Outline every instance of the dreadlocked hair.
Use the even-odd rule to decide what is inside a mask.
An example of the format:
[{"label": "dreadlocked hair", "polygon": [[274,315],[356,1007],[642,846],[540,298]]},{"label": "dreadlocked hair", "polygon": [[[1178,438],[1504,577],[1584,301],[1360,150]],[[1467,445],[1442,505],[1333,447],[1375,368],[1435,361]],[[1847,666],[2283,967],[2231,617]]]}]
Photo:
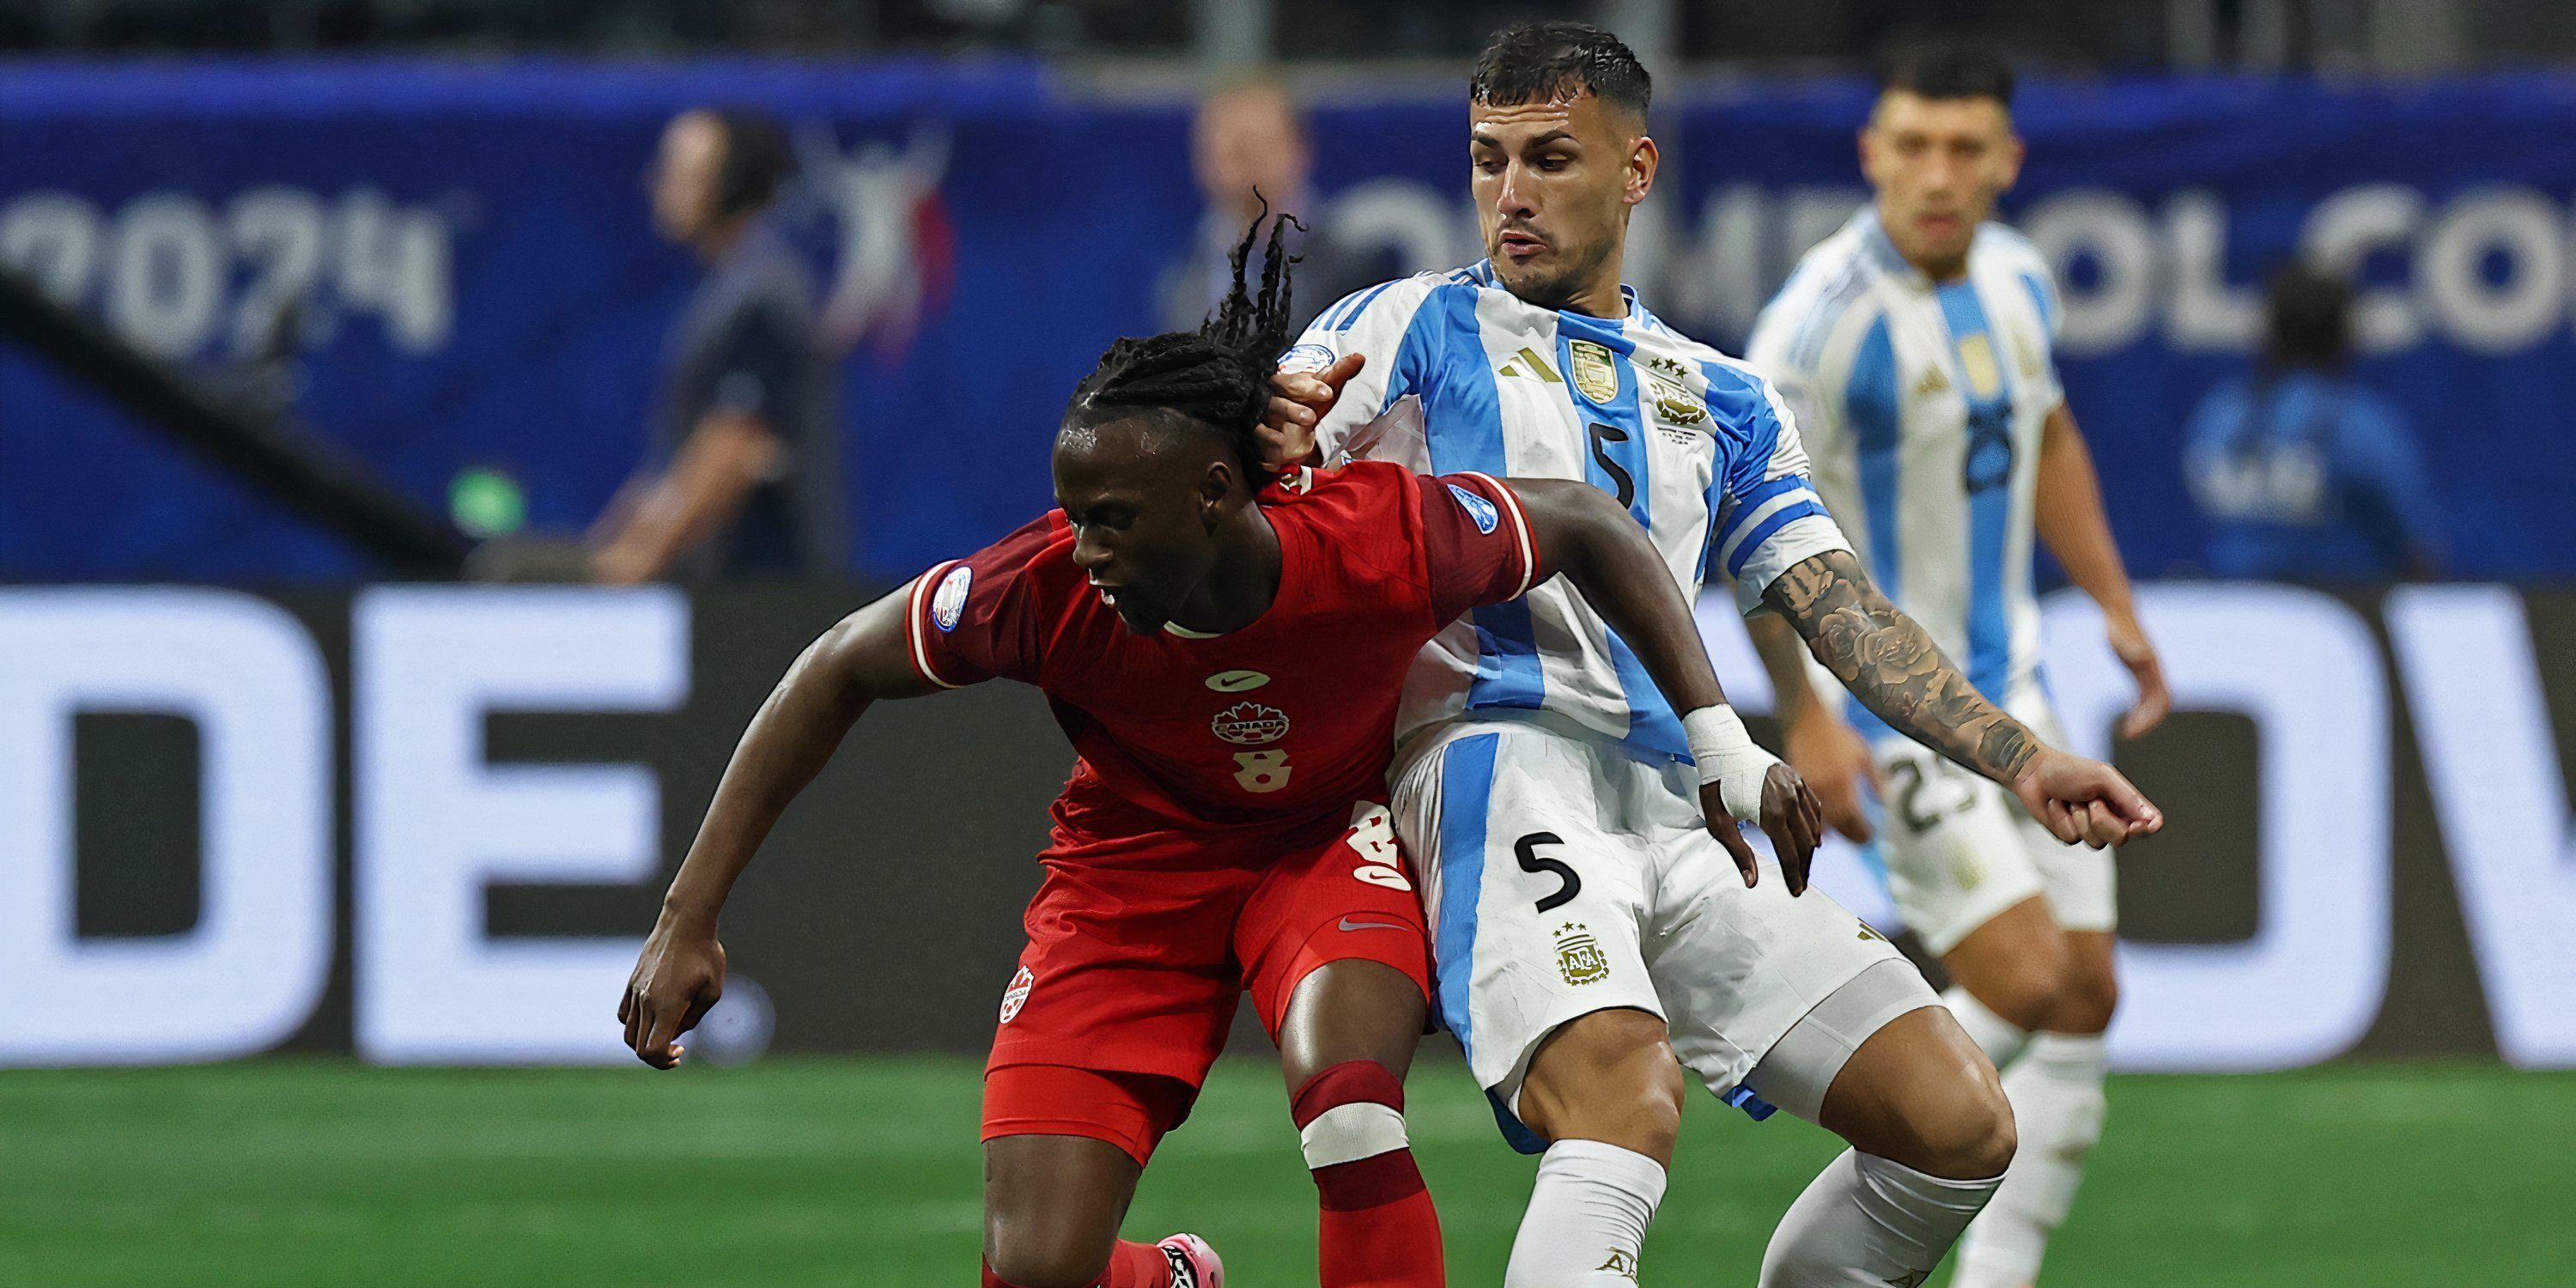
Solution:
[{"label": "dreadlocked hair", "polygon": [[1268,407],[1273,373],[1290,337],[1290,266],[1298,258],[1286,252],[1287,226],[1306,227],[1285,212],[1272,221],[1256,286],[1247,276],[1249,257],[1268,213],[1267,203],[1230,254],[1231,284],[1225,297],[1197,330],[1118,339],[1074,392],[1065,417],[1065,424],[1097,424],[1145,412],[1162,411],[1190,420],[1226,437],[1244,471],[1247,484],[1256,487],[1268,476],[1256,431]]}]

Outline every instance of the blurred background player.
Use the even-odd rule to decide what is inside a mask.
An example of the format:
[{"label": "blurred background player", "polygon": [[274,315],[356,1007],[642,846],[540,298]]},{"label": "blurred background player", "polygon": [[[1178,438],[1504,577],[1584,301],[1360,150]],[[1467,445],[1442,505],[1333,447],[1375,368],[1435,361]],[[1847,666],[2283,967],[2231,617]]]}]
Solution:
[{"label": "blurred background player", "polygon": [[[1517,1148],[1545,1155],[1511,1255],[1506,1288],[1606,1287],[1635,1280],[1645,1231],[1664,1196],[1689,1068],[1711,1092],[1760,1116],[1784,1107],[1851,1142],[1783,1216],[1764,1258],[1764,1285],[1920,1284],[1993,1191],[2015,1146],[1994,1073],[1909,962],[1826,895],[1804,892],[1803,869],[1739,882],[1704,835],[1690,782],[1755,749],[1729,712],[1680,714],[1645,683],[1629,640],[1557,585],[1444,631],[1408,681],[1392,803],[1432,921],[1441,1012]],[[1347,380],[1329,406],[1274,404],[1279,459],[1424,456],[1430,468],[1572,478],[1604,491],[1652,538],[1674,583],[1695,597],[1712,555],[1734,575],[1743,611],[1784,615],[1873,708],[2049,815],[2064,838],[2105,845],[2158,826],[2152,808],[2110,768],[2053,750],[1970,688],[1919,628],[1874,592],[1806,478],[1798,431],[1758,376],[1653,317],[1620,280],[1630,213],[1652,190],[1661,154],[1646,132],[1651,79],[1620,39],[1585,23],[1536,22],[1505,28],[1484,51],[1470,84],[1470,175],[1487,261],[1369,288],[1326,310],[1286,358],[1281,386],[1292,400],[1316,394],[1308,379]]]},{"label": "blurred background player", "polygon": [[2274,272],[2267,286],[2265,344],[2254,371],[2213,388],[2191,417],[2184,468],[2194,498],[2210,526],[2206,570],[2216,577],[2301,582],[2354,582],[2439,577],[2445,543],[2428,465],[2401,411],[2349,375],[2351,293],[2340,278],[2295,260]]},{"label": "blurred background player", "polygon": [[1329,302],[1394,271],[1386,256],[1343,246],[1310,186],[1313,157],[1310,137],[1301,110],[1284,85],[1268,78],[1228,82],[1202,98],[1191,126],[1192,169],[1206,206],[1187,254],[1167,269],[1160,285],[1165,327],[1176,330],[1193,329],[1227,293],[1229,253],[1246,225],[1258,219],[1289,217],[1289,247],[1298,257],[1299,297]]},{"label": "blurred background player", "polygon": [[[2136,738],[2161,721],[2170,703],[2156,655],[2136,619],[2129,581],[2105,520],[2092,462],[2057,379],[2051,347],[2059,304],[2048,264],[2026,239],[1988,218],[2017,176],[2025,150],[2009,118],[2013,79],[2001,57],[1965,46],[1924,45],[1891,56],[1859,152],[1876,201],[1807,255],[1754,329],[1748,359],[1775,381],[1814,447],[1816,484],[1886,594],[1929,628],[1978,688],[2053,742],[2061,738],[2038,669],[2040,623],[2031,572],[2033,531],[2103,610],[2112,648],[2135,676],[2139,695],[2120,732]],[[1867,840],[1858,784],[1874,782],[1884,802],[1886,875],[1899,910],[1956,982],[1947,1000],[2004,1075],[2022,1145],[2010,1177],[1960,1244],[1960,1288],[2020,1288],[2035,1278],[2050,1231],[2065,1218],[2104,1115],[2105,1032],[2114,1010],[2115,867],[2109,852],[2065,845],[2000,791],[1859,708],[1857,733],[1816,693],[1786,625],[1756,622],[1753,633],[1773,674],[1792,763],[1817,779],[1837,827]]]},{"label": "blurred background player", "polygon": [[667,125],[647,178],[653,223],[662,236],[690,251],[706,270],[665,345],[665,383],[652,421],[644,471],[621,491],[591,532],[591,573],[600,581],[623,584],[664,578],[775,580],[835,575],[843,558],[838,455],[830,366],[817,329],[813,273],[765,216],[795,166],[780,126],[758,113],[699,109],[680,113]]}]

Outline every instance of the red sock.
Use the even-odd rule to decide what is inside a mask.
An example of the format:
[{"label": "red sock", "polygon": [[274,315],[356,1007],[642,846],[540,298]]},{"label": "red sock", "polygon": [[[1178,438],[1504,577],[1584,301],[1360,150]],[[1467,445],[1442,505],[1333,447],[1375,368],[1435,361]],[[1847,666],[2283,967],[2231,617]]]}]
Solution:
[{"label": "red sock", "polygon": [[[1156,1246],[1123,1241],[1115,1243],[1107,1270],[1089,1288],[1170,1288],[1172,1276],[1170,1263],[1165,1253]],[[996,1275],[988,1263],[982,1267],[982,1288],[1019,1288]]]},{"label": "red sock", "polygon": [[[1302,1135],[1320,1196],[1319,1265],[1322,1288],[1443,1288],[1445,1275],[1438,1215],[1402,1134],[1402,1086],[1388,1070],[1373,1061],[1352,1061],[1330,1067],[1307,1082],[1292,1097],[1292,1115]],[[1318,1155],[1329,1161],[1312,1167]]]}]

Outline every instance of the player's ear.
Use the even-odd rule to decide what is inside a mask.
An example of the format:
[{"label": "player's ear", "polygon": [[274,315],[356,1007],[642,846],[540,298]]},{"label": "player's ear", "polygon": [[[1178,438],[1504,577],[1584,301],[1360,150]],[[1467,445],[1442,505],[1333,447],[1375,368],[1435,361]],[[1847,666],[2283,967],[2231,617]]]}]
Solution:
[{"label": "player's ear", "polygon": [[1625,188],[1622,195],[1625,203],[1633,206],[1645,200],[1650,191],[1659,168],[1660,158],[1659,148],[1652,138],[1641,134],[1632,145]]},{"label": "player's ear", "polygon": [[1217,526],[1223,514],[1224,504],[1234,487],[1236,468],[1229,460],[1212,460],[1202,475],[1199,486],[1200,511],[1203,525],[1211,531]]}]

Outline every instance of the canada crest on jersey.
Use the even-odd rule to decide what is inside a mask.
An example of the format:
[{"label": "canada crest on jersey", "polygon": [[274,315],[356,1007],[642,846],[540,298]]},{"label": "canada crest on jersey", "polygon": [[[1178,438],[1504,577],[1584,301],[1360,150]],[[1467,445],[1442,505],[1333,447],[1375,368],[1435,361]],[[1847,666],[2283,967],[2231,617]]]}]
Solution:
[{"label": "canada crest on jersey", "polygon": [[1220,711],[1211,721],[1211,730],[1217,737],[1231,744],[1255,746],[1276,742],[1288,732],[1291,723],[1287,713],[1277,708],[1246,700]]},{"label": "canada crest on jersey", "polygon": [[1016,973],[1006,989],[999,1012],[999,1023],[1006,1025],[1016,1018],[1024,1006],[1034,986],[1034,974],[1028,967],[1022,966]]}]

